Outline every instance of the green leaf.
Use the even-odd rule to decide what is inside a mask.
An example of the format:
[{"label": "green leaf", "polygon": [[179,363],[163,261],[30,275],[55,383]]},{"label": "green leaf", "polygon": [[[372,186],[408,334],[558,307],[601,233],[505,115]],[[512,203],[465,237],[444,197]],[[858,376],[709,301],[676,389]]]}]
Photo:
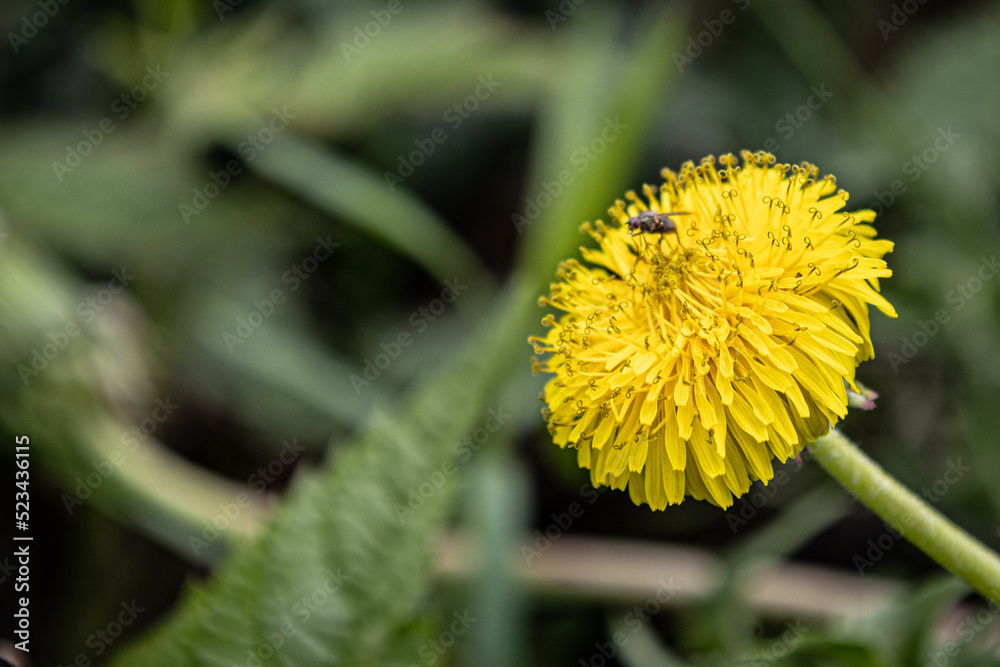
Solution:
[{"label": "green leaf", "polygon": [[[4,260],[0,268],[0,357],[9,362],[0,368],[0,420],[14,432],[31,432],[43,468],[64,486],[60,502],[71,515],[85,503],[113,517],[137,523],[162,542],[189,554],[188,536],[244,492],[247,488],[198,466],[156,442],[154,431],[140,431],[131,420],[154,409],[146,352],[142,347],[148,335],[148,324],[139,313],[125,307],[111,308],[93,323],[79,316],[73,306],[84,290],[52,257],[15,235],[4,241]],[[250,495],[226,521],[231,538],[252,534],[265,507]],[[66,337],[63,346],[39,370],[31,369],[33,352],[55,331]],[[76,334],[69,335],[68,324],[76,324]],[[159,397],[171,405],[170,395]]]},{"label": "green leaf", "polygon": [[[776,660],[773,658],[767,661],[782,667],[827,667],[884,667],[886,663],[878,653],[869,646],[856,642],[817,638],[803,638],[802,642],[786,648],[788,658]],[[785,655],[784,651],[778,654],[777,648],[783,645],[777,642],[763,647],[759,655]]]},{"label": "green leaf", "polygon": [[402,254],[412,258],[434,275],[443,280],[460,276],[467,281],[487,286],[493,282],[485,269],[460,238],[434,213],[398,184],[389,185],[385,178],[355,161],[318,148],[287,133],[274,135],[272,142],[249,163],[250,169],[337,218],[353,224],[382,241]]},{"label": "green leaf", "polygon": [[[13,230],[33,238],[39,237],[68,256],[102,269],[124,264],[129,271],[137,273],[136,289],[152,288],[154,275],[173,288],[176,276],[204,275],[220,269],[220,264],[266,253],[278,253],[297,246],[298,238],[273,224],[273,219],[313,217],[305,208],[257,188],[247,188],[235,181],[200,210],[193,208],[194,188],[202,192],[209,179],[207,168],[190,165],[169,136],[159,135],[150,124],[122,125],[106,136],[68,173],[54,173],[53,162],[67,162],[67,147],[81,143],[81,129],[94,129],[99,121],[80,120],[77,124],[39,124],[17,127],[0,136],[0,202]],[[149,292],[159,299],[168,298],[172,292],[163,285]],[[239,235],[241,257],[233,257],[232,246],[235,235]],[[195,211],[185,219],[182,204]]]},{"label": "green leaf", "polygon": [[377,415],[358,441],[337,449],[324,469],[301,477],[254,544],[235,553],[208,585],[189,591],[176,614],[148,640],[122,653],[113,665],[243,665],[249,655],[280,634],[282,646],[274,652],[274,665],[381,664],[397,637],[403,637],[419,611],[431,574],[433,544],[453,491],[447,483],[425,497],[415,491],[454,454],[452,445],[479,417],[484,392],[477,381],[483,369],[476,364],[461,364],[425,384],[398,418]]},{"label": "green leaf", "polygon": [[627,667],[690,667],[690,663],[682,659],[671,651],[658,636],[655,626],[651,621],[637,624],[635,611],[625,608],[606,615],[609,637],[617,646],[620,653],[617,659]]},{"label": "green leaf", "polygon": [[530,491],[526,473],[512,458],[510,443],[505,441],[498,446],[491,442],[492,448],[477,459],[469,488],[475,490],[474,497],[468,499],[467,503],[471,532],[474,537],[474,552],[481,554],[471,587],[471,615],[477,619],[470,631],[469,644],[471,653],[480,667],[502,667],[524,663],[522,644],[527,623],[523,591],[518,580],[516,564],[521,557],[518,549],[528,524],[527,514]]},{"label": "green leaf", "polygon": [[779,516],[747,537],[732,550],[729,557],[734,564],[746,563],[756,558],[776,558],[785,557],[794,552],[845,515],[851,508],[850,498],[838,487],[829,483],[821,483],[816,489],[783,507]]},{"label": "green leaf", "polygon": [[382,392],[377,386],[366,386],[363,395],[354,390],[351,377],[363,377],[364,369],[320,345],[293,325],[284,324],[276,317],[253,331],[250,337],[230,346],[221,338],[221,332],[231,329],[234,319],[249,312],[251,307],[241,307],[237,302],[217,294],[200,298],[190,311],[190,330],[197,340],[217,362],[260,385],[269,387],[294,399],[302,405],[307,406],[338,424],[353,425],[366,415],[370,405],[383,402]]},{"label": "green leaf", "polygon": [[544,100],[540,123],[541,127],[527,187],[529,199],[542,203],[546,184],[567,182],[533,221],[528,216],[528,207],[516,213],[529,221],[515,220],[515,226],[529,237],[523,264],[547,283],[558,262],[572,254],[584,238],[579,232],[580,223],[602,215],[627,189],[638,188],[631,175],[646,143],[650,126],[666,100],[678,73],[670,53],[680,48],[683,25],[677,13],[666,11],[645,17],[634,49],[625,51],[607,26],[621,20],[607,8],[596,6],[566,36],[566,45],[556,66],[561,75]]},{"label": "green leaf", "polygon": [[369,8],[351,6],[331,20],[311,26],[309,32],[288,29],[275,14],[248,14],[229,18],[221,30],[207,31],[171,54],[164,68],[171,72],[170,80],[157,90],[158,102],[163,104],[172,133],[200,145],[245,117],[248,110],[268,116],[274,108],[285,108],[296,117],[297,126],[327,137],[341,138],[358,132],[383,129],[387,117],[410,113],[439,115],[476,88],[479,77],[492,75],[504,85],[489,105],[496,111],[527,111],[538,92],[552,82],[552,71],[538,64],[549,56],[547,30],[489,11],[456,9],[452,3],[434,4],[403,4],[405,10],[359,53],[353,52],[358,30],[372,19]]}]

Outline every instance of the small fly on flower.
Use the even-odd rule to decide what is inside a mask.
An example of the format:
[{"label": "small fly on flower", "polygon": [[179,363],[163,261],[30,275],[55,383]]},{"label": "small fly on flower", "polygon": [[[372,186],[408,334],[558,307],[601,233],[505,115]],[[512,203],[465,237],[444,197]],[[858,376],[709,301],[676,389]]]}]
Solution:
[{"label": "small fly on flower", "polygon": [[685,212],[673,212],[661,213],[647,210],[640,213],[636,216],[631,218],[627,221],[630,236],[636,233],[654,233],[663,234],[672,232],[676,232],[676,225],[671,216],[682,215],[688,215],[691,213]]}]

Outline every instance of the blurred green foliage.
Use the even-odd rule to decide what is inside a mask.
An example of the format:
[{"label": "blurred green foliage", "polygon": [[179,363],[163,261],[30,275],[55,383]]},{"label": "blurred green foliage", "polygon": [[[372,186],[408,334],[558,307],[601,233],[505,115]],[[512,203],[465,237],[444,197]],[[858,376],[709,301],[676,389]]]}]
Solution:
[{"label": "blurred green foliage", "polygon": [[[39,26],[40,2],[7,5],[0,82],[0,429],[32,437],[32,485],[34,665],[110,660],[115,665],[351,664],[590,665],[995,665],[994,617],[904,542],[872,554],[886,530],[809,465],[789,464],[760,507],[740,503],[728,513],[693,501],[656,515],[614,491],[588,498],[573,456],[552,446],[540,418],[526,340],[543,314],[536,302],[560,262],[584,242],[578,223],[602,217],[614,198],[690,158],[762,147],[788,162],[810,161],[838,178],[856,208],[875,207],[879,234],[897,242],[883,289],[900,318],[873,318],[877,356],[858,376],[882,395],[876,412],[850,415],[843,427],[888,469],[994,548],[997,544],[1000,374],[998,272],[1000,14],[995,3],[924,4],[722,1],[703,4],[487,3],[155,2],[62,4]],[[721,557],[723,575],[708,591],[633,625],[624,589],[584,598],[531,591],[516,573],[526,533],[546,530],[574,501],[587,504],[573,534],[689,543]],[[754,567],[772,561],[805,562],[906,581],[905,592],[874,616],[762,612],[747,600]],[[472,550],[464,583],[441,577],[434,555],[449,527],[470,538]],[[133,599],[143,609],[119,642],[93,639]],[[636,566],[623,549],[587,577],[597,581]],[[941,491],[943,475],[957,461],[972,469]]]}]

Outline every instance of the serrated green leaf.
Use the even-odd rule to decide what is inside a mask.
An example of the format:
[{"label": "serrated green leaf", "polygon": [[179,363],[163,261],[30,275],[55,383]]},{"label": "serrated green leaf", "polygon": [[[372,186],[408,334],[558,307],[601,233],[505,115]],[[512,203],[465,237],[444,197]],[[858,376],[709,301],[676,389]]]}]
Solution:
[{"label": "serrated green leaf", "polygon": [[395,635],[412,622],[430,580],[432,546],[452,493],[447,485],[425,499],[419,510],[408,510],[409,494],[427,479],[423,475],[440,468],[454,441],[475,421],[484,393],[476,380],[482,370],[474,365],[462,365],[426,384],[400,418],[377,417],[358,441],[336,449],[328,466],[299,480],[252,547],[239,550],[208,585],[189,592],[177,613],[148,640],[124,652],[114,664],[177,665],[240,665],[270,634],[290,627],[281,647],[274,651],[274,664],[303,665],[342,664],[379,664]]}]

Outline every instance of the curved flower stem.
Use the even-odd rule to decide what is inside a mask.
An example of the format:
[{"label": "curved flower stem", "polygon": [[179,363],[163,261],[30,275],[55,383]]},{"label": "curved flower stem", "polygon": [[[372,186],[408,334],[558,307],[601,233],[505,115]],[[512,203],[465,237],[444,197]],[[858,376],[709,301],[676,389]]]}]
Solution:
[{"label": "curved flower stem", "polygon": [[891,476],[843,434],[833,428],[828,435],[813,442],[810,447],[815,458],[823,468],[858,499],[883,519],[895,531],[907,539],[949,571],[959,577],[987,598],[1000,603],[1000,556],[953,523]]}]

